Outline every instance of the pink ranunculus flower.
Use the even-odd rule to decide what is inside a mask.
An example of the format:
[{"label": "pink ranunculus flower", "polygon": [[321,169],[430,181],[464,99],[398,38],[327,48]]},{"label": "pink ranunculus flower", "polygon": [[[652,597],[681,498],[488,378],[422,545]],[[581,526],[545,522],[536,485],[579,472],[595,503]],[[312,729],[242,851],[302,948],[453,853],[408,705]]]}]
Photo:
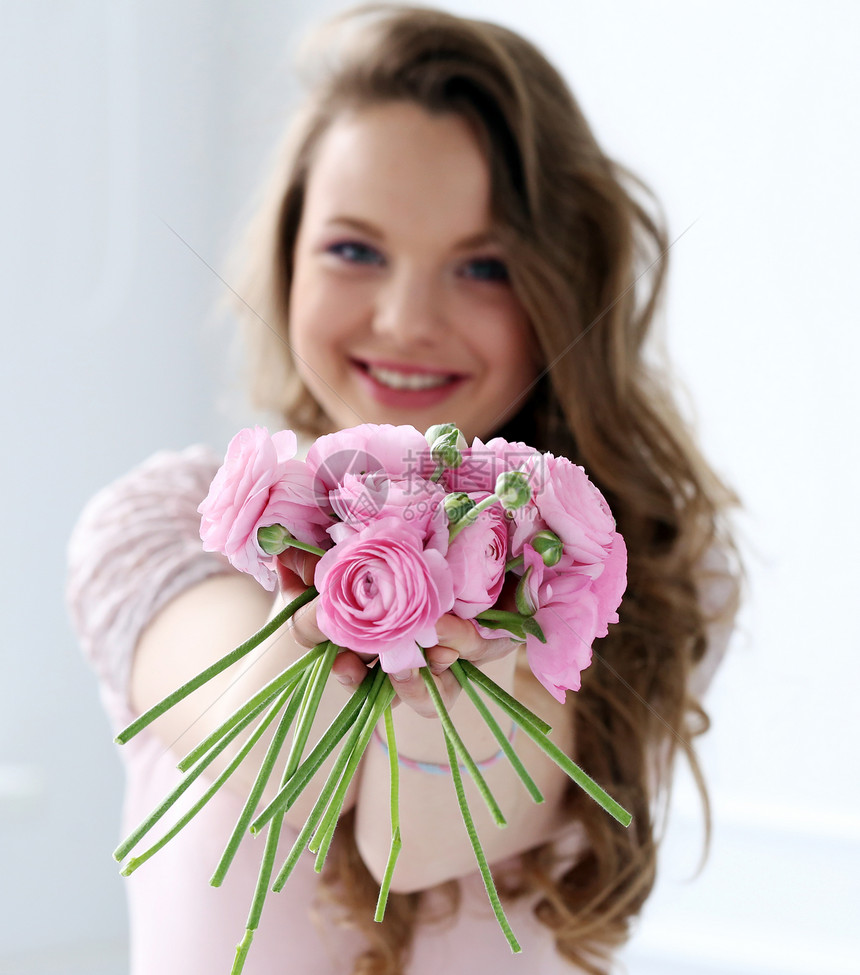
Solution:
[{"label": "pink ranunculus flower", "polygon": [[416,478],[393,478],[383,473],[377,472],[365,475],[346,474],[339,486],[328,493],[334,513],[340,520],[328,528],[328,534],[338,544],[376,520],[388,517],[398,517],[420,534],[424,548],[432,548],[444,555],[448,548],[448,521],[442,503],[446,495],[445,489],[437,483]]},{"label": "pink ranunculus flower", "polygon": [[529,634],[526,639],[527,659],[532,672],[554,698],[564,703],[567,689],[579,690],[581,683],[581,672],[591,664],[593,642],[599,628],[598,601],[590,585],[590,578],[586,575],[562,569],[562,565],[551,568],[545,567],[541,557],[527,545],[524,552],[526,570],[531,570],[527,582],[528,597],[536,609],[534,616],[546,638],[546,644]]},{"label": "pink ranunculus flower", "polygon": [[430,458],[429,447],[423,435],[410,425],[363,424],[318,438],[307,453],[307,463],[315,478],[315,489],[322,508],[328,506],[330,492],[337,490],[346,475],[364,475],[383,473],[395,478],[412,478],[419,480],[429,477],[435,466]]},{"label": "pink ranunculus flower", "polygon": [[[461,618],[472,619],[479,613],[495,605],[504,583],[507,554],[508,521],[500,505],[494,505],[479,514],[476,522],[458,533],[448,548],[447,560],[453,577],[455,599],[452,611]],[[469,495],[476,503],[488,496],[489,492],[477,492]],[[499,631],[492,631],[495,638]]]},{"label": "pink ranunculus flower", "polygon": [[480,491],[493,492],[498,474],[503,472],[520,469],[525,462],[539,455],[538,451],[523,443],[507,441],[499,437],[494,438],[485,444],[476,436],[471,446],[462,451],[463,459],[460,467],[446,471],[443,480],[449,491],[470,493]]},{"label": "pink ranunculus flower", "polygon": [[286,430],[270,435],[266,428],[258,426],[242,430],[234,436],[229,445],[224,463],[214,477],[207,497],[197,509],[201,516],[201,535],[204,550],[220,552],[239,570],[251,574],[268,590],[274,590],[277,579],[273,557],[266,554],[256,544],[257,527],[277,522],[265,519],[275,486],[293,467],[298,440],[292,431]]},{"label": "pink ranunculus flower", "polygon": [[[613,535],[608,556],[592,580],[591,587],[597,599],[599,624],[596,634],[597,638],[605,637],[608,632],[608,625],[619,622],[618,609],[627,585],[627,553],[626,544],[622,535],[616,531]],[[577,570],[587,575],[596,570],[598,566],[582,566]]]},{"label": "pink ranunculus flower", "polygon": [[481,440],[475,437],[471,446],[461,451],[462,461],[459,467],[447,469],[443,474],[442,481],[450,493],[463,492],[469,494],[476,492],[492,492],[496,477],[500,471],[497,467],[497,461],[495,455],[489,452]]},{"label": "pink ranunculus flower", "polygon": [[419,647],[435,646],[438,641],[436,622],[442,615],[451,610],[454,600],[451,572],[445,559],[438,551],[424,548],[420,533],[398,516],[372,522],[354,536],[325,553],[316,566],[314,584],[320,593],[317,609],[317,622],[323,633],[334,642],[357,652],[378,655],[383,669],[388,673],[423,666],[424,659]]},{"label": "pink ranunculus flower", "polygon": [[615,534],[615,521],[602,494],[590,480],[584,470],[567,459],[547,453],[528,464],[534,494],[532,502],[544,524],[561,538],[565,551],[578,563],[600,563],[607,559]]},{"label": "pink ranunculus flower", "polygon": [[332,516],[318,504],[314,487],[314,477],[303,461],[290,460],[285,463],[280,477],[272,487],[267,507],[258,522],[257,528],[278,524],[284,526],[296,540],[324,548],[330,548],[332,543],[327,531],[332,522]]},{"label": "pink ranunculus flower", "polygon": [[580,674],[591,662],[591,647],[594,640],[608,635],[608,625],[620,621],[617,612],[626,584],[627,551],[623,537],[617,532],[613,532],[605,562],[578,564],[566,553],[558,565],[548,569],[538,554],[527,544],[524,548],[524,569],[530,571],[526,584],[528,599],[536,610],[534,615],[548,641],[544,644],[531,635],[527,636],[527,654],[530,666],[535,675],[558,700],[564,701],[566,689],[579,690]]}]

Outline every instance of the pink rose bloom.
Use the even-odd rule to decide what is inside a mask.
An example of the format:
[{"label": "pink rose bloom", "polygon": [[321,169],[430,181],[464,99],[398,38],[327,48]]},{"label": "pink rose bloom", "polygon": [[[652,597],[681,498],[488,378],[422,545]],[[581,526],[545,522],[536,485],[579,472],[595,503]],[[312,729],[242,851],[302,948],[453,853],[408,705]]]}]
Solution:
[{"label": "pink rose bloom", "polygon": [[382,472],[363,475],[346,474],[339,485],[328,494],[335,514],[341,520],[328,528],[328,534],[338,544],[376,520],[388,517],[399,517],[421,536],[423,547],[435,549],[444,555],[448,547],[448,520],[442,504],[446,495],[444,488],[439,484],[417,478],[392,478]]},{"label": "pink rose bloom", "polygon": [[[461,618],[470,619],[495,604],[503,587],[507,554],[508,521],[500,505],[494,505],[479,514],[477,521],[460,532],[449,545],[447,559],[452,574],[455,600],[452,611]],[[478,502],[488,496],[489,491],[470,494],[471,499]],[[499,637],[499,631],[492,631],[494,637]]]},{"label": "pink rose bloom", "polygon": [[[277,580],[273,557],[266,554],[257,546],[256,535],[259,527],[280,523],[292,531],[291,524],[317,538],[321,529],[320,514],[307,490],[309,482],[301,473],[303,464],[293,460],[297,447],[296,434],[286,429],[270,436],[266,428],[257,426],[242,430],[230,441],[224,463],[214,477],[207,497],[198,508],[201,518],[201,535],[204,550],[220,552],[239,570],[251,574],[268,590],[274,590]],[[270,512],[270,505],[277,509]]]},{"label": "pink rose bloom", "polygon": [[449,492],[462,492],[470,494],[474,492],[492,492],[498,472],[496,456],[489,451],[477,436],[471,446],[461,451],[463,460],[459,467],[447,469],[443,474],[442,481]]},{"label": "pink rose bloom", "polygon": [[527,654],[530,666],[535,675],[558,700],[565,701],[565,689],[579,690],[581,672],[591,662],[591,647],[594,640],[608,635],[608,625],[619,622],[617,610],[626,586],[627,551],[623,537],[614,531],[608,553],[603,563],[577,564],[567,554],[555,567],[547,568],[538,554],[527,544],[524,549],[525,569],[532,568],[526,584],[529,600],[536,609],[535,617],[548,641],[544,644],[532,636],[527,636]]},{"label": "pink rose bloom", "polygon": [[[508,471],[532,467],[535,479],[543,474],[541,463],[542,454],[534,448],[520,442],[510,442],[497,436],[484,445],[477,437],[470,448],[463,452],[464,460],[460,468],[446,472],[443,479],[450,491],[475,492],[493,492],[498,474]],[[539,531],[547,527],[532,500],[527,505],[508,514],[509,525],[508,558],[515,557],[521,554],[525,542]]]},{"label": "pink rose bloom", "polygon": [[423,435],[411,425],[364,424],[320,437],[309,450],[306,463],[315,477],[315,488],[322,508],[328,506],[330,492],[338,488],[347,474],[364,475],[380,472],[396,478],[424,478],[431,474],[435,467],[430,458],[429,447]]},{"label": "pink rose bloom", "polygon": [[564,703],[567,689],[579,690],[581,683],[581,672],[591,664],[593,641],[601,628],[598,600],[590,585],[590,578],[575,571],[558,571],[561,565],[546,569],[540,556],[527,546],[524,553],[526,568],[532,570],[527,582],[528,595],[536,610],[534,615],[546,638],[546,644],[531,635],[527,635],[526,648],[529,665],[535,676],[556,699]]},{"label": "pink rose bloom", "polygon": [[492,492],[499,474],[505,471],[516,470],[532,458],[540,456],[539,452],[525,444],[517,442],[510,442],[498,437],[484,444],[479,438],[475,438],[471,446],[463,451],[463,462],[459,468],[451,469],[445,472],[443,479],[449,491],[470,493],[479,491]]},{"label": "pink rose bloom", "polygon": [[278,481],[272,486],[267,507],[258,522],[257,528],[278,524],[287,529],[297,540],[324,548],[330,547],[332,542],[327,532],[333,517],[320,507],[316,498],[314,477],[303,461],[289,459],[284,466]]},{"label": "pink rose bloom", "polygon": [[614,531],[608,557],[601,566],[593,565],[579,567],[578,571],[587,575],[595,573],[592,578],[591,587],[597,600],[598,626],[595,636],[600,639],[608,634],[608,624],[619,623],[618,608],[627,585],[626,571],[627,567],[627,550],[623,535]]},{"label": "pink rose bloom", "polygon": [[320,593],[317,610],[317,621],[320,628],[333,642],[358,652],[379,656],[382,669],[389,673],[423,666],[425,661],[419,647],[434,646],[438,641],[436,621],[452,608],[454,597],[450,570],[444,556],[432,549],[424,549],[421,535],[400,518],[392,517],[372,522],[360,532],[327,552],[316,566],[314,582]]},{"label": "pink rose bloom", "polygon": [[615,535],[615,521],[603,496],[589,479],[584,470],[567,459],[547,453],[529,464],[529,471],[534,493],[532,501],[542,522],[561,538],[565,550],[577,563],[597,563],[606,561]]}]

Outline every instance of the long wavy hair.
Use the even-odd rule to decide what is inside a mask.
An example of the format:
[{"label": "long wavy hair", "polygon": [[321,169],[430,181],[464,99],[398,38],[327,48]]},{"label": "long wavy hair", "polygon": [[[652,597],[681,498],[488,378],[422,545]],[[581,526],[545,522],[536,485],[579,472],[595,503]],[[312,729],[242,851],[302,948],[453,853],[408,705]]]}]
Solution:
[{"label": "long wavy hair", "polygon": [[[319,138],[342,113],[392,101],[410,101],[433,113],[454,113],[470,121],[484,148],[491,176],[491,218],[505,243],[512,286],[527,311],[545,367],[531,388],[522,391],[520,410],[499,434],[567,457],[584,466],[608,499],[629,549],[628,585],[618,625],[598,644],[574,706],[575,758],[633,814],[633,826],[625,831],[574,786],[566,798],[566,813],[585,827],[587,851],[560,869],[550,845],[529,851],[506,888],[507,897],[537,893],[535,914],[553,933],[558,952],[583,970],[601,975],[653,887],[657,849],[678,751],[686,755],[700,788],[709,836],[708,799],[691,742],[709,721],[690,689],[690,678],[705,653],[709,615],[703,607],[702,589],[720,582],[706,577],[715,552],[735,552],[722,515],[735,499],[705,463],[678,412],[667,376],[643,354],[666,275],[668,241],[655,200],[640,181],[602,151],[564,80],[533,45],[506,28],[429,9],[373,5],[342,14],[326,27],[312,50],[315,75],[242,248],[239,290],[249,310],[253,382],[257,403],[283,416],[291,426],[312,435],[328,431],[331,424],[301,382],[289,354],[288,331],[293,255],[308,177]],[[326,880],[327,893],[341,905],[347,922],[363,931],[369,944],[354,971],[389,975],[403,971],[419,912],[420,894],[391,895],[384,924],[371,921],[377,890],[346,828]],[[713,615],[732,616],[737,589],[732,562],[718,559],[710,575],[722,578],[724,597]]]}]

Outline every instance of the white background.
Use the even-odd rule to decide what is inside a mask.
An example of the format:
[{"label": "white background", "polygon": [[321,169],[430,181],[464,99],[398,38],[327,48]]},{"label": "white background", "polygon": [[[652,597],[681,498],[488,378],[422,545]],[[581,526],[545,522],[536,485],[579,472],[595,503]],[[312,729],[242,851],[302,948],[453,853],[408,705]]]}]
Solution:
[{"label": "white background", "polygon": [[[749,574],[748,600],[736,638],[709,700],[715,726],[701,748],[717,814],[711,859],[694,882],[700,836],[692,788],[680,783],[659,883],[626,957],[631,975],[841,975],[859,970],[860,817],[857,624],[858,478],[858,151],[857,116],[859,8],[851,3],[615,2],[482,0],[455,9],[507,23],[536,41],[564,71],[606,149],[645,178],[664,201],[674,245],[665,329],[709,456],[744,498],[742,529]],[[112,860],[122,786],[120,767],[90,674],[78,655],[63,609],[64,547],[75,517],[93,491],[157,449],[204,441],[222,450],[233,431],[250,421],[231,362],[231,324],[212,310],[223,288],[208,264],[218,271],[295,96],[289,59],[312,14],[305,4],[284,2],[13,2],[6,1],[0,45],[3,343],[0,365],[3,530],[0,709],[0,973],[7,975],[120,975],[124,970],[124,894]]]}]

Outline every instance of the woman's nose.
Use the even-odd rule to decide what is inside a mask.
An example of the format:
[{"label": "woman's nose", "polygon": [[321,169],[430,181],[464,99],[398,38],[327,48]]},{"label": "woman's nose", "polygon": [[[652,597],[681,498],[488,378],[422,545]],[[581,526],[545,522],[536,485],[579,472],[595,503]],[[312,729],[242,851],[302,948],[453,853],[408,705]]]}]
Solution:
[{"label": "woman's nose", "polygon": [[399,345],[427,344],[438,339],[443,327],[442,297],[438,286],[429,275],[406,269],[392,274],[378,292],[375,313],[375,330]]}]

